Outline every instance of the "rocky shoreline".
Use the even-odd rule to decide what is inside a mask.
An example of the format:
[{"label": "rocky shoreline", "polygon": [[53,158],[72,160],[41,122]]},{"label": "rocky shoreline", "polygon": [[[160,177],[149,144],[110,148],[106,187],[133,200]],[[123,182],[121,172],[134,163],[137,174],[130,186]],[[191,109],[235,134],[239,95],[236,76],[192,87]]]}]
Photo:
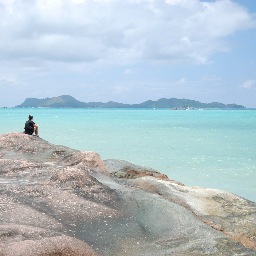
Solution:
[{"label": "rocky shoreline", "polygon": [[188,256],[198,255],[256,255],[256,204],[233,194],[220,190],[186,186],[179,182],[173,180],[153,169],[137,166],[125,161],[117,160],[102,160],[96,152],[82,152],[65,147],[51,144],[38,137],[26,135],[21,133],[0,134],[0,256],[60,256],[109,255],[114,256],[157,255]]}]

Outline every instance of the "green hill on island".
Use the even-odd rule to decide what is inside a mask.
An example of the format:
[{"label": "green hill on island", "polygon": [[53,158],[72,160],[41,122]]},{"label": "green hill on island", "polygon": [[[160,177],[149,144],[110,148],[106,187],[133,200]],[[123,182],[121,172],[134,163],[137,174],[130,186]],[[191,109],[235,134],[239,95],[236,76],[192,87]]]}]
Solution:
[{"label": "green hill on island", "polygon": [[41,99],[33,98],[28,98],[21,104],[15,107],[18,108],[36,108],[40,107],[59,108],[160,108],[183,109],[187,109],[210,108],[233,109],[245,109],[245,107],[241,105],[233,104],[225,104],[217,102],[208,103],[204,103],[197,101],[188,99],[184,99],[170,98],[171,99],[163,98],[155,101],[149,100],[139,104],[126,104],[110,101],[106,103],[98,102],[87,102],[89,103],[79,101],[73,97],[68,95],[63,95],[61,96]]}]

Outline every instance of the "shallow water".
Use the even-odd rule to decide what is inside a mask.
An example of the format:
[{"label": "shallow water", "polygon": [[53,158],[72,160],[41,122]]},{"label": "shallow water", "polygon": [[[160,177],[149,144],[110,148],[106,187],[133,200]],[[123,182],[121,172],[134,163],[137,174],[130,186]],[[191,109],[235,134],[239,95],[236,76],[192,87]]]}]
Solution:
[{"label": "shallow water", "polygon": [[31,109],[0,109],[0,134],[11,132],[22,132],[28,114],[34,115],[34,121],[39,124],[39,136],[53,144],[58,144],[85,151],[97,151],[103,159],[111,158],[122,159],[138,164],[148,166],[167,174],[171,179],[175,179],[191,186],[199,186],[223,189],[247,198],[256,202],[256,159],[255,155],[256,135],[256,110],[196,110],[184,111],[136,109],[51,109],[47,108]]}]

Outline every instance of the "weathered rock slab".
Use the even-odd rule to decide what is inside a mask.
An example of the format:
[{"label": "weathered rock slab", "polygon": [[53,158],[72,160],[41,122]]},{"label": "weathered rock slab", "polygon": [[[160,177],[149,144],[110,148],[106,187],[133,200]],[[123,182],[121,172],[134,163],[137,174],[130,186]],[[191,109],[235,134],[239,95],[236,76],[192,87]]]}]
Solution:
[{"label": "weathered rock slab", "polygon": [[18,133],[0,135],[0,256],[21,256],[92,255],[121,256],[125,255],[134,256],[149,255],[209,255],[213,256],[226,255],[256,255],[255,242],[255,215],[256,205],[252,202],[223,191],[188,187],[181,183],[171,180],[165,175],[153,169],[137,166],[125,161],[115,160],[102,160],[96,152],[81,152],[66,147],[53,145],[37,137]]}]

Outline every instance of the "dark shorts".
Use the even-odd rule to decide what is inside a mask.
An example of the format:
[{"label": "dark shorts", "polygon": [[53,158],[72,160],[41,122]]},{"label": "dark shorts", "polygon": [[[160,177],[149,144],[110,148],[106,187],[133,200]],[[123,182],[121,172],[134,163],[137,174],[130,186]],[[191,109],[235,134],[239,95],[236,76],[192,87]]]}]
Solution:
[{"label": "dark shorts", "polygon": [[34,131],[35,130],[25,130],[25,134],[32,135],[33,135]]}]

